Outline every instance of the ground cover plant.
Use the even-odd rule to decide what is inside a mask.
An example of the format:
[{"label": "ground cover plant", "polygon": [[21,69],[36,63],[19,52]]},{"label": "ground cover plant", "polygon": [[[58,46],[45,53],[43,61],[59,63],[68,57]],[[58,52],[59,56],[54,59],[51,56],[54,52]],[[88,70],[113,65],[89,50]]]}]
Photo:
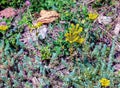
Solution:
[{"label": "ground cover plant", "polygon": [[28,0],[26,1],[22,0],[12,0],[10,3],[9,0],[2,0],[0,3],[0,88],[120,88],[120,27],[120,4],[119,0]]}]

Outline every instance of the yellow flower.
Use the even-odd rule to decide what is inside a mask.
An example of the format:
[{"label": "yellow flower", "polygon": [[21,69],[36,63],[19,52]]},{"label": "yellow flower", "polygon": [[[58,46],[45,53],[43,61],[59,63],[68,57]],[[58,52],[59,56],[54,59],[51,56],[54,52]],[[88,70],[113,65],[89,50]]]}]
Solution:
[{"label": "yellow flower", "polygon": [[89,19],[94,20],[98,17],[98,14],[96,13],[89,13],[89,15],[88,13]]},{"label": "yellow flower", "polygon": [[100,82],[103,87],[106,87],[110,85],[110,80],[106,79],[107,78],[102,78],[100,81]]},{"label": "yellow flower", "polygon": [[36,29],[42,26],[42,23],[40,22],[38,22],[34,25],[32,25],[33,30],[35,28]]},{"label": "yellow flower", "polygon": [[79,27],[79,24],[73,25],[75,24],[71,24],[71,28],[69,28],[69,32],[70,31],[73,33],[79,34],[80,33],[84,30],[83,29],[82,27]]},{"label": "yellow flower", "polygon": [[83,43],[85,39],[84,38],[80,38],[75,42],[77,42],[81,44]]},{"label": "yellow flower", "polygon": [[4,25],[0,25],[0,30],[2,31],[6,31],[8,28],[8,26]]},{"label": "yellow flower", "polygon": [[81,27],[79,27],[78,31],[79,33],[83,31],[83,28]]},{"label": "yellow flower", "polygon": [[76,35],[75,33],[70,32],[65,34],[66,40],[67,41],[71,43],[76,42],[78,40],[79,36],[80,35]]},{"label": "yellow flower", "polygon": [[71,24],[71,28],[69,28],[69,32],[68,32],[65,34],[66,40],[67,41],[70,43],[78,42],[79,43],[83,43],[83,39],[79,37],[81,36],[79,35],[83,30],[83,28],[78,26],[80,25],[79,24],[73,25],[75,24]]}]

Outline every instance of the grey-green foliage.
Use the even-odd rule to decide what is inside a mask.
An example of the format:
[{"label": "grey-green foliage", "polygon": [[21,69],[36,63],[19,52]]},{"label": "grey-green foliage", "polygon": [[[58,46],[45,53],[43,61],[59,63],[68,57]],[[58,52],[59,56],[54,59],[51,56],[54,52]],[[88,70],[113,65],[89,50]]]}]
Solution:
[{"label": "grey-green foliage", "polygon": [[[43,69],[44,69],[44,66],[41,63],[40,65],[40,61],[41,59],[36,57],[35,59],[34,57],[35,61],[36,62],[32,62],[31,59],[31,58],[24,54],[25,50],[24,44],[20,41],[21,34],[19,30],[21,30],[21,28],[19,29],[15,32],[9,32],[10,34],[10,36],[7,36],[7,35],[5,32],[3,38],[1,38],[0,43],[0,67],[1,65],[0,70],[0,81],[1,79],[0,87],[3,88],[14,88],[12,87],[16,88],[21,86],[25,86],[26,87],[31,86],[31,87],[32,88],[31,83],[32,82],[28,82],[28,78],[31,78],[32,77],[35,70],[39,72],[41,74],[45,74],[45,70],[42,70],[40,70],[40,67],[43,67]],[[15,42],[13,45],[10,40],[12,40],[11,36],[12,36],[15,35],[15,37],[13,39],[16,41]],[[27,80],[27,82],[25,81],[23,80]],[[9,29],[8,31],[10,31]]]},{"label": "grey-green foliage", "polygon": [[104,44],[100,43],[98,46],[97,44],[91,54],[92,57],[104,59],[107,57],[107,52],[110,52],[106,50],[108,49],[106,48],[108,48],[106,44]]},{"label": "grey-green foliage", "polygon": [[[106,57],[107,48],[106,44],[99,43],[101,44],[97,45],[96,45],[93,51],[91,56],[94,57],[92,56],[96,57],[96,59],[97,61],[92,63],[88,62],[86,64],[81,61],[79,57],[79,59],[75,64],[73,68],[74,68],[70,74],[65,76],[63,76],[62,74],[61,79],[63,79],[64,83],[64,87],[69,87],[67,86],[72,85],[76,88],[101,88],[101,85],[99,81],[102,78],[106,78],[110,80],[110,88],[113,88],[117,86],[118,87],[114,81],[116,80],[117,84],[120,82],[120,76],[115,76],[114,72],[114,68],[111,65],[112,62],[113,64],[113,59],[110,58],[113,58],[114,52],[113,54],[114,50],[115,46],[114,47],[115,41],[113,41],[113,42],[109,56],[109,62],[106,62],[107,55]],[[64,64],[69,68],[70,68],[69,65]],[[89,59],[88,57],[87,59]]]},{"label": "grey-green foliage", "polygon": [[[16,87],[14,88],[21,86],[19,85],[31,88],[33,88],[31,83],[27,81],[27,82],[23,81],[26,80],[29,78],[33,77],[33,74],[35,70],[40,74],[43,76],[44,76],[43,79],[43,81],[46,73],[46,69],[43,64],[39,61],[41,60],[40,58],[36,56],[37,57],[33,59],[35,59],[35,62],[32,62],[30,57],[29,57],[25,55],[23,56],[25,57],[20,59],[22,60],[18,59],[20,58],[19,56],[23,55],[23,49],[21,49],[21,50],[17,52],[9,51],[11,48],[9,45],[9,42],[7,43],[8,45],[4,46],[4,47],[6,51],[4,51],[4,53],[2,57],[2,61],[1,59],[0,62],[4,67],[5,68],[0,69],[0,73],[1,77],[0,77],[2,80],[3,83],[4,81],[4,85],[2,84],[0,85],[2,88],[6,87],[5,88],[9,87],[7,88]],[[47,84],[48,84],[50,83],[46,81],[50,81],[48,80],[44,79],[46,80],[44,85]],[[10,53],[14,53],[14,55],[17,55],[15,57],[10,55],[12,54]],[[6,75],[10,75],[9,77]],[[41,84],[43,87],[42,83],[41,81]],[[6,53],[8,51],[10,52]],[[19,46],[19,41],[18,44]]]}]

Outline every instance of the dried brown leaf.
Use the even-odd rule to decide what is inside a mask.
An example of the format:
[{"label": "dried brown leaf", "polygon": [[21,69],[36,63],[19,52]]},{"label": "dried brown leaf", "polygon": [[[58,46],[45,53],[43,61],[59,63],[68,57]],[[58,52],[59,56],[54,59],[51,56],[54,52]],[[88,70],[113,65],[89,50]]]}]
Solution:
[{"label": "dried brown leaf", "polygon": [[7,18],[12,17],[13,17],[17,14],[14,8],[10,7],[9,7],[1,11],[0,12],[0,16],[3,17]]},{"label": "dried brown leaf", "polygon": [[37,20],[39,22],[46,23],[50,23],[54,21],[59,18],[59,14],[55,11],[50,11],[42,10],[40,13],[41,18],[40,16]]}]

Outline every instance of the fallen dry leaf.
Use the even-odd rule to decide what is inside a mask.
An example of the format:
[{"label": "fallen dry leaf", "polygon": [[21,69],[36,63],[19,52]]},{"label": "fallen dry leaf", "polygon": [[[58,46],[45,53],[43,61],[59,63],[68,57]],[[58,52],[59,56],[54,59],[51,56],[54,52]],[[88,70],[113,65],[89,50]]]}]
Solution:
[{"label": "fallen dry leaf", "polygon": [[117,19],[118,21],[116,25],[115,24],[115,28],[114,31],[115,35],[119,35],[120,29],[120,14]]},{"label": "fallen dry leaf", "polygon": [[117,23],[114,30],[115,35],[118,35],[120,31],[120,23]]},{"label": "fallen dry leaf", "polygon": [[13,17],[17,14],[15,9],[11,7],[9,7],[1,11],[0,12],[0,16],[3,17],[7,18],[12,17]]},{"label": "fallen dry leaf", "polygon": [[104,23],[102,24],[106,24],[105,25],[110,23],[111,21],[112,23],[112,18],[110,17],[105,16],[101,15],[98,17],[98,21],[100,24]]},{"label": "fallen dry leaf", "polygon": [[37,20],[37,22],[46,23],[50,23],[54,21],[59,18],[59,14],[55,11],[53,11],[41,10],[40,14],[41,18],[40,16]]}]

